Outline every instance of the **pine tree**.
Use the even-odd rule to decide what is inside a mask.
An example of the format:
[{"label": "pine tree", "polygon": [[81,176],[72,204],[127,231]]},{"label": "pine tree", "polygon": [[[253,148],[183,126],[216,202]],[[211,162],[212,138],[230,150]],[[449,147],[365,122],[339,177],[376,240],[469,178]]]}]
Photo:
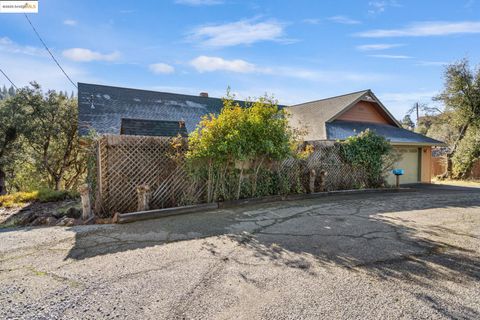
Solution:
[{"label": "pine tree", "polygon": [[12,97],[15,95],[15,90],[13,86],[10,86],[9,90],[8,88],[8,94],[11,98]]}]

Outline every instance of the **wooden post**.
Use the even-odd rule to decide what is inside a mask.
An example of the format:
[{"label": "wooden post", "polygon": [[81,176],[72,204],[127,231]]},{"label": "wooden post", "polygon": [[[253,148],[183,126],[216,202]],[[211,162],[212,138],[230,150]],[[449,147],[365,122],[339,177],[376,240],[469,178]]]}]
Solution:
[{"label": "wooden post", "polygon": [[311,169],[310,171],[309,180],[309,191],[310,193],[314,193],[315,191],[315,185],[316,173],[315,169]]},{"label": "wooden post", "polygon": [[82,218],[84,221],[89,219],[92,215],[90,197],[90,188],[88,184],[83,184],[78,190],[79,192],[81,197],[82,207]]},{"label": "wooden post", "polygon": [[325,185],[325,177],[327,174],[323,169],[321,172],[320,170],[319,177],[319,182],[320,188],[319,188],[320,190],[318,191],[323,192],[326,190]]},{"label": "wooden post", "polygon": [[400,184],[399,186],[400,182],[400,175],[396,175],[396,188],[399,188]]},{"label": "wooden post", "polygon": [[151,193],[150,195],[150,189],[148,185],[144,184],[137,187],[138,204],[137,209],[139,211],[144,211],[149,210],[149,205]]}]

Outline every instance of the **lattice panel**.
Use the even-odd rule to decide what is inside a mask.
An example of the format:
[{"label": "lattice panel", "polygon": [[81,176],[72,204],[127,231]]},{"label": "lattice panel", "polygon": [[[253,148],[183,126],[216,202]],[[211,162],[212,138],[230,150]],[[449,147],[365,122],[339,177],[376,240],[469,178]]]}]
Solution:
[{"label": "lattice panel", "polygon": [[[186,140],[180,147],[172,148],[172,142],[177,138],[107,135],[97,140],[97,171],[96,212],[105,215],[111,215],[117,212],[129,212],[137,210],[137,187],[143,184],[149,185],[151,192],[150,208],[164,208],[205,202],[207,185],[205,180],[196,180],[188,174],[185,167],[184,156],[186,149]],[[320,142],[310,142],[314,147],[314,152],[306,159],[289,158],[274,166],[290,183],[292,192],[304,192],[308,189],[309,171],[314,168],[318,175],[322,170],[326,172],[325,181],[325,190],[334,190],[356,188],[361,187],[365,180],[365,172],[356,171],[342,161],[339,144]]]}]

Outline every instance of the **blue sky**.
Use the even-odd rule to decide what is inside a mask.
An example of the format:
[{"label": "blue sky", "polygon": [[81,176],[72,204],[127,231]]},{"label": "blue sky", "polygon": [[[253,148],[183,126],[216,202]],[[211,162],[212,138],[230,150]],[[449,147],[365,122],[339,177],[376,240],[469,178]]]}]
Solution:
[{"label": "blue sky", "polygon": [[[415,101],[428,102],[442,87],[444,65],[467,56],[474,65],[480,63],[480,1],[468,0],[437,1],[399,0],[343,1],[259,1],[237,0],[88,1],[39,0],[39,14],[29,14],[30,18],[50,48],[75,82],[87,82],[190,94],[206,91],[212,96],[223,96],[228,85],[241,98],[272,94],[283,104],[293,104],[369,88],[373,90],[395,116],[401,118]],[[35,79],[46,89],[74,90],[46,53],[22,14],[0,14],[0,65],[18,86],[25,85]],[[7,83],[2,77],[0,84]]]}]

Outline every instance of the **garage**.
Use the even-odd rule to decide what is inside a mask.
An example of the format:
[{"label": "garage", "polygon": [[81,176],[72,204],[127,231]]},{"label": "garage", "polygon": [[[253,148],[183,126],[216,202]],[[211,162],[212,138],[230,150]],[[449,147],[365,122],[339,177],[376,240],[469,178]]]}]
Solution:
[{"label": "garage", "polygon": [[[395,147],[395,150],[399,153],[401,157],[399,161],[394,165],[394,169],[403,169],[405,174],[400,177],[400,184],[416,183],[420,182],[420,167],[419,162],[420,164],[419,148],[414,146],[409,147]],[[387,181],[389,185],[395,185],[396,181],[396,178],[390,171]]]}]

